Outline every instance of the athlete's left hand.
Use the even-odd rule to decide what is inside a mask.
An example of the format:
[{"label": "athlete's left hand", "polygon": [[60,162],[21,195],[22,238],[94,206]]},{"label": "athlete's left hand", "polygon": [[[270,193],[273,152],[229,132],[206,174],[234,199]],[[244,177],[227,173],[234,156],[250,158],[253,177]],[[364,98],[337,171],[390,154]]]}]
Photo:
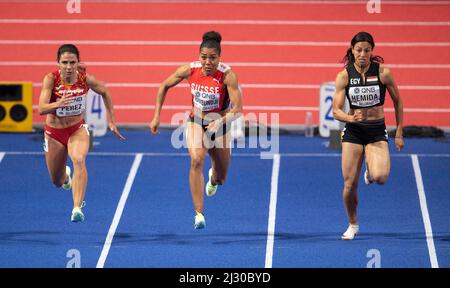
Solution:
[{"label": "athlete's left hand", "polygon": [[220,129],[223,124],[223,122],[222,118],[219,118],[209,123],[207,127],[207,131],[211,133],[216,133]]},{"label": "athlete's left hand", "polygon": [[395,144],[398,151],[401,151],[402,150],[404,146],[404,142],[403,137],[395,137]]},{"label": "athlete's left hand", "polygon": [[114,123],[110,122],[108,126],[109,126],[110,131],[112,131],[116,137],[122,140],[125,140],[125,137],[119,132],[117,127]]}]

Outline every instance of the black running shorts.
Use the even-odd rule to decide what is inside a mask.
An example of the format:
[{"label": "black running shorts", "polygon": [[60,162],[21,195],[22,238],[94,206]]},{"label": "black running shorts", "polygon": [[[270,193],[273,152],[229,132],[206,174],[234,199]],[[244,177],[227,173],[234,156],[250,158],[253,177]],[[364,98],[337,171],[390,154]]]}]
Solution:
[{"label": "black running shorts", "polygon": [[380,141],[384,141],[388,142],[388,135],[385,123],[385,118],[382,119],[350,123],[346,123],[344,130],[342,131],[341,138],[342,142],[347,142],[364,145]]},{"label": "black running shorts", "polygon": [[209,121],[201,118],[195,115],[193,116],[189,116],[188,118],[188,122],[193,122],[198,124],[201,125],[205,133],[209,136],[212,141],[215,141],[215,138],[218,137],[222,136],[229,132],[231,128],[231,123],[227,125],[224,123],[221,129],[219,127],[219,130],[215,133],[211,133],[207,130],[207,126],[213,121]]}]

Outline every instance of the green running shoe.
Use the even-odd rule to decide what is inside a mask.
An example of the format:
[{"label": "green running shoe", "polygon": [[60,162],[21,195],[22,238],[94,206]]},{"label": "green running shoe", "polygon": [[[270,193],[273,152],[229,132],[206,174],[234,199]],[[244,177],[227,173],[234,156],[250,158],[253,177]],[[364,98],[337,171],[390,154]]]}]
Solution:
[{"label": "green running shoe", "polygon": [[212,180],[212,168],[210,168],[208,173],[209,177],[209,181],[207,183],[205,187],[205,191],[207,196],[210,197],[215,195],[217,191],[218,185],[213,185],[211,184]]}]

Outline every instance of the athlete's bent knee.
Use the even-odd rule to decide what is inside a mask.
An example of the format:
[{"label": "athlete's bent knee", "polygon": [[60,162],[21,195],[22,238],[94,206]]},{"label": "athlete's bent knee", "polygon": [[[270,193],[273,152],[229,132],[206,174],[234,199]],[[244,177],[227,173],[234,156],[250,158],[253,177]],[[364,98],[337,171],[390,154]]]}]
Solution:
[{"label": "athlete's bent knee", "polygon": [[358,186],[358,183],[353,181],[344,181],[344,192],[349,193],[350,193],[357,190]]},{"label": "athlete's bent knee", "polygon": [[374,175],[376,176],[372,176],[374,182],[380,185],[382,185],[386,183],[388,178],[388,175]]},{"label": "athlete's bent knee", "polygon": [[79,168],[81,168],[85,167],[85,158],[84,156],[80,156],[76,155],[78,156],[73,156],[72,159],[73,165]]},{"label": "athlete's bent knee", "polygon": [[202,169],[203,167],[204,158],[202,157],[197,156],[193,156],[192,158],[191,156],[191,168],[194,169]]}]

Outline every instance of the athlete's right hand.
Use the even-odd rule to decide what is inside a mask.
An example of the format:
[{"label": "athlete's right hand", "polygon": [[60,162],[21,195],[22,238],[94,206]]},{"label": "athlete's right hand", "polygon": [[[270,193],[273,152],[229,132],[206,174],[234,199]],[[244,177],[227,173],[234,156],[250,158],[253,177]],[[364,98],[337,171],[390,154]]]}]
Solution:
[{"label": "athlete's right hand", "polygon": [[82,72],[86,72],[87,68],[87,65],[85,63],[81,62],[79,62],[78,65],[78,71]]},{"label": "athlete's right hand", "polygon": [[365,114],[367,113],[363,113],[363,111],[359,109],[358,109],[354,111],[352,122],[360,122],[366,119],[366,115]]},{"label": "athlete's right hand", "polygon": [[153,119],[149,125],[150,130],[152,134],[158,134],[159,132],[158,130],[160,122],[159,123],[159,118],[155,118],[157,117],[153,118]]},{"label": "athlete's right hand", "polygon": [[64,90],[63,96],[59,98],[59,100],[55,102],[57,104],[57,108],[69,105],[73,101],[72,97],[70,97],[67,93],[66,94],[67,90]]}]

